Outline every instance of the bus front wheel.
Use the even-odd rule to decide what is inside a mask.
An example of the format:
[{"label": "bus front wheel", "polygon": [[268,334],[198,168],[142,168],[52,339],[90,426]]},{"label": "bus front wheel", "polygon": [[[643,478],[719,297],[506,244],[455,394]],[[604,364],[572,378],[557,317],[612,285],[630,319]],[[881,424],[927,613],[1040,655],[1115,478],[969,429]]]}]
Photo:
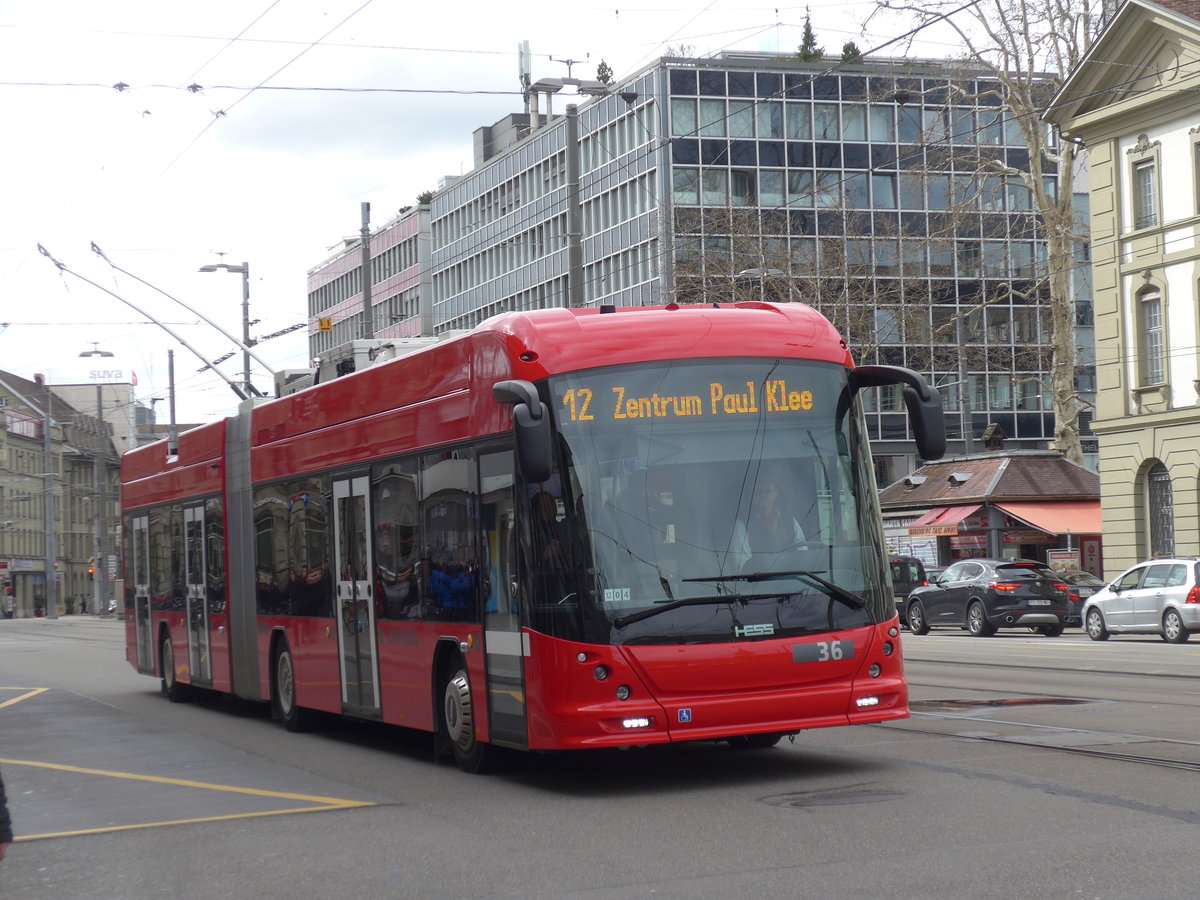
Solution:
[{"label": "bus front wheel", "polygon": [[492,766],[495,750],[487,744],[478,740],[475,733],[475,701],[465,664],[460,659],[450,668],[451,674],[444,684],[441,724],[444,736],[450,745],[457,764],[463,771],[474,774],[488,771]]}]

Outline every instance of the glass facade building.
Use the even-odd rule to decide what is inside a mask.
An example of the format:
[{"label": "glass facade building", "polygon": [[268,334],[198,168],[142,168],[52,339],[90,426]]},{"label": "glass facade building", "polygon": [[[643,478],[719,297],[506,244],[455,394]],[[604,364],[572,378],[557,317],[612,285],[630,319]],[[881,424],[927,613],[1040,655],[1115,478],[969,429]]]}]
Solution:
[{"label": "glass facade building", "polygon": [[[1055,434],[1048,379],[1051,359],[1049,306],[1039,280],[1045,273],[1044,244],[1029,185],[1011,173],[1029,171],[1029,154],[1017,126],[1000,106],[997,84],[970,77],[940,61],[888,60],[832,65],[750,53],[703,59],[663,58],[577,106],[578,142],[568,147],[566,116],[515,116],[477,133],[475,169],[437,190],[429,206],[429,326],[434,334],[469,328],[497,312],[569,305],[572,287],[584,305],[639,305],[760,299],[805,301],[821,309],[845,335],[857,361],[907,365],[942,387],[951,452],[961,451],[964,421],[977,441],[988,425],[999,425],[1010,448],[1043,449]],[[869,399],[868,425],[876,446],[881,484],[900,478],[917,465],[898,390],[878,389]],[[578,234],[571,234],[572,203],[580,209]],[[1057,191],[1057,177],[1050,169],[1044,186]],[[572,272],[572,245],[583,262]]]}]

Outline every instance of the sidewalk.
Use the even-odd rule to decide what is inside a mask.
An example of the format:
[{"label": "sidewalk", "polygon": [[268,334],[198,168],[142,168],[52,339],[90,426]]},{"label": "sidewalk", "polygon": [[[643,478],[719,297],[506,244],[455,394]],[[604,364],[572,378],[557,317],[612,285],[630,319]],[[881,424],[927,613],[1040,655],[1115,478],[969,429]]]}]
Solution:
[{"label": "sidewalk", "polygon": [[63,615],[56,618],[42,617],[25,617],[10,619],[0,617],[0,627],[25,623],[45,624],[52,623],[62,623],[69,624],[81,622],[106,623],[104,622],[123,624],[123,618],[115,613],[109,614],[96,615],[89,613],[73,613],[69,615]]}]

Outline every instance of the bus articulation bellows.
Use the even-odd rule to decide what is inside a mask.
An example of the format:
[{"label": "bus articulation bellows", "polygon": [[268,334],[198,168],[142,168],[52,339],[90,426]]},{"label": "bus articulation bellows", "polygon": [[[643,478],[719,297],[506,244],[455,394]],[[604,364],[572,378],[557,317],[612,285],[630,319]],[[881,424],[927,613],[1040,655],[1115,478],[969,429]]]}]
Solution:
[{"label": "bus articulation bellows", "polygon": [[765,746],[801,729],[882,721],[908,716],[907,694],[860,389],[900,385],[920,456],[939,459],[945,444],[940,397],[917,373],[893,366],[854,366],[845,343],[826,319],[803,304],[740,303],[731,305],[546,310],[495,316],[464,335],[275,400],[245,400],[237,414],[126,454],[121,467],[127,656],[138,671],[158,677],[172,701],[200,688],[269,703],[289,730],[303,730],[319,714],[343,714],[426,731],[468,772],[487,768],[500,748],[546,751],[714,740]]}]

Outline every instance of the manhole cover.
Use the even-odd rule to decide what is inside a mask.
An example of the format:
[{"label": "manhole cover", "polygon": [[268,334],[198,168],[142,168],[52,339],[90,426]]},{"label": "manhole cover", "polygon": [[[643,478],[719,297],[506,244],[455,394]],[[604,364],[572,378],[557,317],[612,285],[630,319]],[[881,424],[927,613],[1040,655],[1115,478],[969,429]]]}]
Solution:
[{"label": "manhole cover", "polygon": [[977,708],[1046,705],[1077,705],[1090,702],[1086,700],[1060,698],[1032,697],[1027,698],[965,699],[953,699],[910,701],[910,709],[917,711],[951,711]]},{"label": "manhole cover", "polygon": [[768,805],[783,807],[804,808],[863,804],[889,801],[903,797],[902,793],[892,790],[865,785],[821,791],[784,794],[765,797],[761,800]]}]

